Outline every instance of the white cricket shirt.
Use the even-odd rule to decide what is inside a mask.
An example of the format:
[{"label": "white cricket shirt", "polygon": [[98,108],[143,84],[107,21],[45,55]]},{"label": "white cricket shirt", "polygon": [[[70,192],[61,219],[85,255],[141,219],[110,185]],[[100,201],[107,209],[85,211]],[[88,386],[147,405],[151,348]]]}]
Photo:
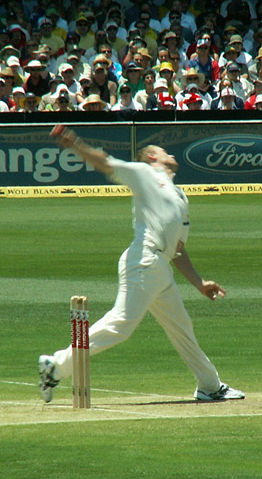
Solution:
[{"label": "white cricket shirt", "polygon": [[175,257],[178,240],[186,242],[188,236],[189,224],[188,201],[186,196],[182,190],[173,184],[172,179],[168,176],[163,168],[156,168],[144,163],[125,162],[114,158],[110,156],[108,160],[114,171],[113,178],[118,181],[129,186],[134,194],[134,209],[133,207],[135,236],[132,245],[142,252],[141,256],[146,256],[146,250],[154,251],[159,250],[167,255],[171,259]]}]

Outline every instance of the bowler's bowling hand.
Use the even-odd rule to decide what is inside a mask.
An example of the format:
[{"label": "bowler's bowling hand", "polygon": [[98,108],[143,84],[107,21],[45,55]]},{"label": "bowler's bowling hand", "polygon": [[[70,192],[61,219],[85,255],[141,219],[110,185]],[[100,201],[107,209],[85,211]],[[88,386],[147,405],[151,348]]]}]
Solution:
[{"label": "bowler's bowling hand", "polygon": [[225,296],[226,292],[222,287],[215,282],[213,281],[204,281],[203,279],[202,283],[202,287],[201,290],[202,294],[208,297],[209,299],[214,300],[219,296],[223,298]]},{"label": "bowler's bowling hand", "polygon": [[50,134],[50,136],[55,137],[61,145],[65,148],[71,148],[76,140],[77,137],[73,130],[67,128],[62,125],[56,125],[52,130]]}]

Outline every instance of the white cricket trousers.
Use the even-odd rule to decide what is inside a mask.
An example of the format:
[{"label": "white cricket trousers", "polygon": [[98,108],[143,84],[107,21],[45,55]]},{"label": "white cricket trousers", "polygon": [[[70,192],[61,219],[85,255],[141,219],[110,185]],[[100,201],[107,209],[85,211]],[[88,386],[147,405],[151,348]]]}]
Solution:
[{"label": "white cricket trousers", "polygon": [[[117,297],[113,308],[102,318],[90,327],[90,355],[96,354],[128,339],[143,318],[148,309],[164,329],[171,342],[198,380],[198,388],[208,393],[217,391],[221,384],[216,368],[210,361],[201,349],[194,334],[192,322],[185,308],[173,275],[173,270],[167,257],[161,252],[147,254],[143,261],[144,267],[139,264],[136,251],[131,247],[123,253],[119,261],[119,288]],[[58,351],[54,355],[54,359],[57,369],[58,377],[69,377],[72,373],[72,354],[71,345],[67,349]]]}]

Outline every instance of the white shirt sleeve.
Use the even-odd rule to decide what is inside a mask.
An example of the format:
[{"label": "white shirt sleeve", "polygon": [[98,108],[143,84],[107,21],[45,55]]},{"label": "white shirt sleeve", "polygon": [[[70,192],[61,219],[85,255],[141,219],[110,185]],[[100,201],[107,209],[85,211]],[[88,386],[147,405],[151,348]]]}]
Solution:
[{"label": "white shirt sleeve", "polygon": [[145,163],[133,162],[129,162],[117,159],[111,156],[110,155],[107,159],[114,172],[111,176],[111,179],[116,182],[125,184],[132,189],[134,194],[141,197],[146,195],[144,194],[150,189],[154,190],[157,186],[154,178],[151,171],[151,167]]}]

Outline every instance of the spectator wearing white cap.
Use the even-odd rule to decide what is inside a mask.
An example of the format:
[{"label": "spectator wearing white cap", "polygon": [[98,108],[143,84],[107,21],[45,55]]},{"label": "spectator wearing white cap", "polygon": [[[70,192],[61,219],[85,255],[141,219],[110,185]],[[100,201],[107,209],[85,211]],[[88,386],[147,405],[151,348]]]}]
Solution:
[{"label": "spectator wearing white cap", "polygon": [[160,92],[157,96],[157,101],[155,110],[164,110],[162,111],[171,110],[175,110],[176,108],[176,102],[174,98],[168,93],[170,92]]},{"label": "spectator wearing white cap", "polygon": [[211,102],[212,100],[210,96],[207,92],[200,90],[199,85],[196,83],[190,83],[186,85],[186,88],[178,93],[175,98],[177,103],[177,110],[183,110],[184,108],[184,102],[185,98],[188,98],[188,95],[196,94],[201,97],[202,101],[201,108],[201,110],[209,110],[210,108]]},{"label": "spectator wearing white cap", "polygon": [[220,68],[217,61],[210,55],[209,50],[209,45],[206,39],[201,38],[197,41],[196,50],[196,55],[193,59],[189,60],[189,68],[194,68],[205,75],[212,83],[220,79]]},{"label": "spectator wearing white cap", "polygon": [[152,110],[156,109],[157,103],[157,98],[160,92],[168,92],[169,94],[168,88],[168,84],[166,79],[164,78],[160,78],[159,76],[154,83],[154,93],[148,97],[146,105],[146,110]]},{"label": "spectator wearing white cap", "polygon": [[188,93],[185,97],[182,104],[181,110],[185,111],[188,110],[195,110],[193,111],[199,110],[203,110],[203,101],[201,97],[201,96],[196,93]]},{"label": "spectator wearing white cap", "polygon": [[22,86],[24,83],[26,79],[24,73],[23,75],[23,70],[20,65],[19,59],[16,56],[12,55],[7,59],[6,63],[8,67],[10,67],[13,72],[14,76],[14,86]]},{"label": "spectator wearing white cap", "polygon": [[56,90],[55,91],[50,97],[50,101],[49,103],[45,105],[45,107],[44,111],[71,111],[75,109],[73,103],[75,103],[75,95],[70,92],[68,88],[64,83],[61,83],[56,86]]},{"label": "spectator wearing white cap", "polygon": [[114,22],[118,25],[117,36],[125,41],[126,41],[127,37],[127,31],[125,27],[125,17],[121,9],[117,6],[113,6],[108,10],[104,24],[105,25],[110,22]]},{"label": "spectator wearing white cap", "polygon": [[90,74],[84,73],[79,77],[80,89],[80,91],[76,92],[75,96],[76,100],[78,106],[82,103],[89,94],[94,93],[99,93],[99,89],[91,86],[91,71]]},{"label": "spectator wearing white cap", "polygon": [[32,59],[35,59],[40,61],[43,66],[44,66],[46,71],[48,71],[51,75],[55,75],[57,71],[57,61],[56,57],[52,56],[51,53],[50,47],[47,45],[40,45],[35,49],[34,49],[32,53],[33,57]]},{"label": "spectator wearing white cap", "polygon": [[15,104],[15,105],[11,107],[9,111],[12,112],[19,112],[21,109],[21,101],[23,97],[24,99],[25,93],[23,87],[19,86],[18,87],[14,87],[12,91],[12,97]]},{"label": "spectator wearing white cap", "polygon": [[[59,75],[52,77],[49,82],[49,92],[42,96],[40,102],[38,106],[39,111],[44,111],[49,103],[52,103],[53,99],[52,94],[55,93],[57,86],[64,82],[62,76],[57,76]],[[73,93],[72,96],[74,97]]]},{"label": "spectator wearing white cap", "polygon": [[117,36],[118,28],[118,27],[117,23],[113,21],[109,21],[109,22],[105,24],[104,28],[106,32],[107,36],[107,41],[111,47],[113,49],[117,52],[118,58],[121,63],[121,58],[120,53],[126,46],[128,44],[127,41]]},{"label": "spectator wearing white cap", "polygon": [[76,92],[80,91],[80,84],[74,77],[74,73],[73,66],[68,63],[64,63],[60,65],[58,73],[61,75],[64,81],[70,92],[76,94]]},{"label": "spectator wearing white cap", "polygon": [[65,46],[65,42],[64,41],[61,37],[54,34],[53,31],[53,25],[51,20],[45,17],[40,21],[39,27],[41,35],[40,40],[40,44],[44,44],[49,46],[50,48],[51,54],[57,56],[62,52]]},{"label": "spectator wearing white cap", "polygon": [[69,92],[63,91],[61,91],[55,99],[53,103],[52,103],[48,105],[47,104],[46,111],[48,111],[67,112],[75,110],[70,100],[69,96]]},{"label": "spectator wearing white cap", "polygon": [[34,93],[37,97],[40,97],[49,91],[49,81],[52,75],[48,74],[43,78],[43,73],[45,69],[41,62],[37,60],[31,60],[24,69],[24,70],[29,73],[23,86],[25,93],[30,92]]},{"label": "spectator wearing white cap", "polygon": [[256,110],[260,110],[261,112],[262,108],[262,94],[261,94],[259,95],[258,95],[255,101],[255,108]]},{"label": "spectator wearing white cap", "polygon": [[[65,63],[71,64],[73,68],[74,76],[75,80],[79,81],[80,76],[84,71],[84,66],[77,55],[72,52],[68,55]],[[90,72],[91,70],[91,69],[89,65],[87,65],[87,66]]]},{"label": "spectator wearing white cap", "polygon": [[262,94],[262,79],[258,78],[253,82],[254,88],[254,89],[251,93],[251,94],[247,99],[245,102],[245,110],[254,110],[256,109],[255,104],[257,96]]},{"label": "spectator wearing white cap", "polygon": [[220,99],[217,106],[217,110],[232,110],[239,109],[236,104],[235,99],[235,93],[233,89],[229,87],[226,87],[221,90],[220,97]]}]

